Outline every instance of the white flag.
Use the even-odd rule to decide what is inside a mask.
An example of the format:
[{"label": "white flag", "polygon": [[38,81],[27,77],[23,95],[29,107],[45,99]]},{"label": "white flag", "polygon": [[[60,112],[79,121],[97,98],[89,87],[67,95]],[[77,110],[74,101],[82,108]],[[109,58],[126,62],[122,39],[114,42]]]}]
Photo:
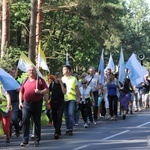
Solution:
[{"label": "white flag", "polygon": [[[21,51],[20,59],[19,59],[17,68],[24,72],[27,72],[29,67],[31,66],[35,66],[29,58],[22,52]],[[37,73],[40,77],[43,77],[40,71],[36,69]]]},{"label": "white flag", "polygon": [[32,65],[34,65],[28,57],[22,52],[21,53],[20,57],[17,68],[19,68],[21,71],[26,72],[28,71],[28,67]]},{"label": "white flag", "polygon": [[41,42],[39,42],[38,51],[38,67],[41,67],[43,70],[47,70],[49,73],[50,71],[48,67],[45,55],[41,48]]}]

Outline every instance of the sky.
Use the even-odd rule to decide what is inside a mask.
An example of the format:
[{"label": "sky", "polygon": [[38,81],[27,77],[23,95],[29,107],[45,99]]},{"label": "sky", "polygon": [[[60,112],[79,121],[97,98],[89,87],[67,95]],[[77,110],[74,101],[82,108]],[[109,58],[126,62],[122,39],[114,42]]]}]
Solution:
[{"label": "sky", "polygon": [[150,8],[150,0],[145,0],[149,5]]}]

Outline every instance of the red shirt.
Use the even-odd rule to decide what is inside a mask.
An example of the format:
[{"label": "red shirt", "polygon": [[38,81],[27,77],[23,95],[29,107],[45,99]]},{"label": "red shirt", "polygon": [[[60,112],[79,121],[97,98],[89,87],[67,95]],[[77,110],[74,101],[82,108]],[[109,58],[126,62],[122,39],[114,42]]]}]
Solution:
[{"label": "red shirt", "polygon": [[[21,87],[20,92],[22,92],[23,96],[23,100],[27,102],[35,102],[39,101],[43,99],[43,95],[41,94],[36,94],[34,90],[36,89],[36,84],[37,80],[32,81],[31,82],[28,78],[26,82],[25,80],[25,82]],[[44,88],[48,89],[46,82],[45,83],[44,79],[40,78],[38,80],[38,89],[41,90],[46,89]]]}]

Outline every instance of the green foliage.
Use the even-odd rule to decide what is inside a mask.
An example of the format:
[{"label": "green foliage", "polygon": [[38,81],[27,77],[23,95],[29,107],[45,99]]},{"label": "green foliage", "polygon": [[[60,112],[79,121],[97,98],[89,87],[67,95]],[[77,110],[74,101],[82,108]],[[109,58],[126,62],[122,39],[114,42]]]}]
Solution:
[{"label": "green foliage", "polygon": [[22,51],[18,48],[16,48],[10,47],[6,49],[6,53],[4,57],[2,58],[0,58],[0,67],[6,70],[10,71],[12,69],[17,67],[18,60],[20,56],[20,51]]},{"label": "green foliage", "polygon": [[[105,51],[105,62],[107,63],[111,51],[114,60],[116,64],[118,63],[120,48],[123,47],[125,56],[125,60],[127,60],[133,52],[137,54],[143,51],[146,56],[149,54],[150,48],[149,38],[150,33],[149,12],[148,6],[144,2],[144,0],[131,0],[127,2],[126,0],[83,0],[60,0],[56,0],[48,1],[50,0],[45,0],[42,8],[43,12],[42,31],[42,48],[47,58],[47,62],[52,74],[57,71],[60,71],[65,63],[65,55],[67,51],[69,55],[69,62],[75,71],[79,71],[83,69],[87,69],[91,65],[98,67],[99,59],[101,51],[104,47]],[[19,0],[21,1],[12,1],[11,6],[10,19],[11,23],[10,30],[10,35],[11,39],[10,44],[12,49],[17,49],[13,52],[17,55],[11,59],[12,57],[7,54],[3,60],[0,60],[0,65],[5,66],[9,68],[16,65],[17,59],[19,58],[17,50],[18,51],[26,50],[27,52],[29,39],[28,34],[29,34],[30,10],[30,1]],[[146,61],[150,61],[148,57],[146,57]],[[10,64],[6,63],[6,59]]]},{"label": "green foliage", "polygon": [[[149,40],[150,27],[149,20],[150,11],[144,0],[130,0],[130,2],[127,6],[126,4],[126,13],[122,18],[122,23],[124,26],[124,30],[123,30],[121,38],[122,38],[123,47],[125,50],[125,54],[127,60],[129,57],[133,52],[137,54],[142,53],[143,53],[147,56],[150,51],[149,48],[150,45]],[[150,58],[146,57],[146,60],[149,61],[149,59]]]}]

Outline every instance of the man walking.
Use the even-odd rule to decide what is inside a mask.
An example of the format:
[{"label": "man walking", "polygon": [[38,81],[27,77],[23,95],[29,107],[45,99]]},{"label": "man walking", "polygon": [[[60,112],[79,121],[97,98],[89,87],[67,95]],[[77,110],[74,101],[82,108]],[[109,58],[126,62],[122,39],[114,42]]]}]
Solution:
[{"label": "man walking", "polygon": [[22,147],[24,147],[28,145],[29,138],[30,124],[30,120],[31,116],[32,116],[34,124],[35,124],[35,134],[34,136],[35,142],[34,146],[39,146],[39,142],[41,138],[41,116],[42,108],[43,94],[47,93],[48,92],[48,88],[45,82],[41,77],[37,77],[36,69],[33,65],[28,68],[28,72],[29,76],[27,80],[22,84],[19,94],[19,109],[22,109],[22,117],[23,135],[23,140],[21,144],[19,145]]},{"label": "man walking", "polygon": [[64,76],[62,78],[63,83],[65,83],[67,88],[67,91],[65,95],[65,113],[66,129],[66,134],[71,135],[73,135],[73,131],[74,119],[74,113],[75,105],[76,95],[78,100],[80,94],[78,86],[77,79],[73,76],[71,76],[71,67],[69,65],[65,65],[64,67],[63,65],[63,69],[62,71]]},{"label": "man walking", "polygon": [[99,77],[95,74],[95,68],[94,67],[90,67],[89,70],[89,76],[88,74],[85,78],[88,82],[88,84],[92,89],[94,97],[94,104],[93,108],[94,114],[94,122],[96,125],[97,121],[98,115],[97,116],[98,112],[98,92],[99,86],[98,85],[99,81]]}]

